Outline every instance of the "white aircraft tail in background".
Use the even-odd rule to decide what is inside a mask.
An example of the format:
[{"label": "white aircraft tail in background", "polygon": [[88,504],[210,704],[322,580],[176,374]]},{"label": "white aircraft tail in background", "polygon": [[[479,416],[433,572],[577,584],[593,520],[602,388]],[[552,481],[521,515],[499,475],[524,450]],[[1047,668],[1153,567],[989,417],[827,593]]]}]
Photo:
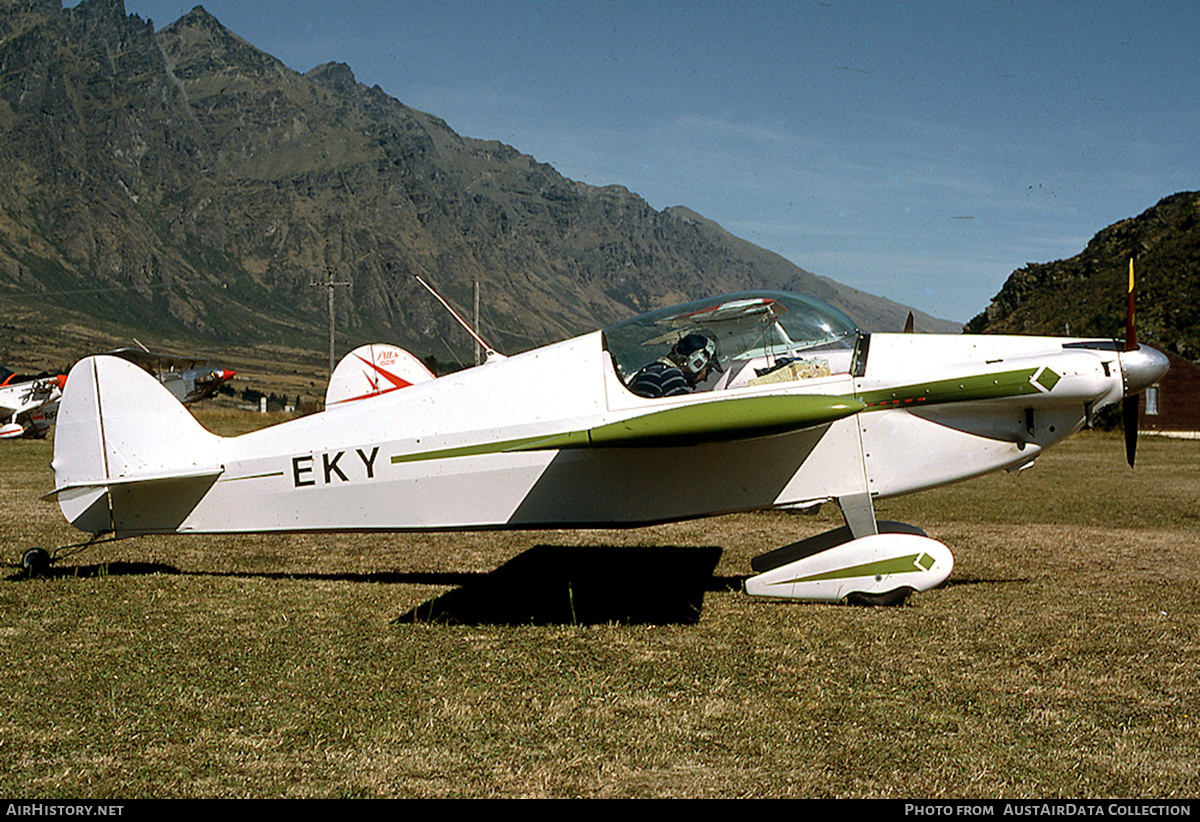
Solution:
[{"label": "white aircraft tail in background", "polygon": [[325,396],[325,404],[327,408],[343,403],[374,397],[429,380],[436,376],[416,357],[403,349],[387,344],[368,344],[355,349],[344,357],[333,371]]}]

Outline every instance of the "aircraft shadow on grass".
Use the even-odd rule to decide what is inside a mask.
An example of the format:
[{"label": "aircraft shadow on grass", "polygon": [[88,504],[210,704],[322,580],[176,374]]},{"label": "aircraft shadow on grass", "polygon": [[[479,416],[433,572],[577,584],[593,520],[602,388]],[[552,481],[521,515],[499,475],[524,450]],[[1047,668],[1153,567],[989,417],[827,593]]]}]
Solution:
[{"label": "aircraft shadow on grass", "polygon": [[719,547],[637,547],[536,545],[493,571],[470,580],[460,587],[423,603],[392,621],[396,623],[432,622],[437,623],[524,625],[580,624],[694,624],[699,620],[706,591],[715,589],[713,572],[722,552]]},{"label": "aircraft shadow on grass", "polygon": [[[391,584],[416,584],[457,586],[452,590],[427,601],[391,621],[398,623],[494,624],[694,624],[699,620],[706,591],[740,590],[744,577],[712,574],[723,551],[720,547],[660,546],[650,547],[542,545],[527,550],[494,570],[486,573],[434,572],[323,573],[185,572],[164,563],[120,562],[52,567],[43,572],[45,578],[89,578],[167,574],[174,575],[336,580]],[[23,570],[8,577],[11,582],[28,578]]]},{"label": "aircraft shadow on grass", "polygon": [[[46,579],[89,578],[150,575],[157,574],[179,575],[183,573],[176,567],[162,563],[146,562],[119,562],[114,562],[89,565],[73,565],[53,566],[38,572],[37,577]],[[4,579],[11,582],[24,581],[30,578],[28,573],[18,565],[13,565],[17,570]]]}]

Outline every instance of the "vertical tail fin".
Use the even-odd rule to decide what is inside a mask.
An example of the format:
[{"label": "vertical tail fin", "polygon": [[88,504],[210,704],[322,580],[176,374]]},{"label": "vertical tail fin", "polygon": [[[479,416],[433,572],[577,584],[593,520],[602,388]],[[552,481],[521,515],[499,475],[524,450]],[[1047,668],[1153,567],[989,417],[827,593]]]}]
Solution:
[{"label": "vertical tail fin", "polygon": [[77,528],[95,533],[120,530],[119,515],[114,513],[111,490],[115,487],[154,481],[217,476],[221,471],[219,437],[205,430],[176,398],[148,373],[124,360],[109,356],[92,356],[77,362],[68,376],[56,424],[53,462],[56,489],[48,496],[56,498],[65,517]]}]

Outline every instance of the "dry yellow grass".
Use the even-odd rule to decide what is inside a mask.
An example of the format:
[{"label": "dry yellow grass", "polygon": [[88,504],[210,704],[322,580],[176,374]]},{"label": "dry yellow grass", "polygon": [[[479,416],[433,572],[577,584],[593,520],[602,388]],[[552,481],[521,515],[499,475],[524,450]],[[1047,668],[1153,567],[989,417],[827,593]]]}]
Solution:
[{"label": "dry yellow grass", "polygon": [[[1136,472],[1125,467],[1118,439],[1085,434],[1044,456],[1035,468],[881,504],[880,516],[916,522],[953,548],[958,566],[948,583],[895,609],[866,609],[751,600],[736,589],[753,555],[838,524],[830,510],[813,517],[752,514],[625,531],[142,538],[95,546],[64,562],[49,579],[0,581],[0,700],[0,792],[46,797],[224,796],[955,797],[1191,797],[1199,793],[1200,631],[1200,444],[1143,439]],[[11,562],[30,544],[63,545],[78,539],[52,505],[36,499],[51,486],[48,442],[5,442],[0,451],[0,551]],[[633,625],[617,619],[652,578],[678,607],[677,576],[716,558],[699,613],[669,607]],[[229,432],[249,423],[233,415],[206,422]]]}]

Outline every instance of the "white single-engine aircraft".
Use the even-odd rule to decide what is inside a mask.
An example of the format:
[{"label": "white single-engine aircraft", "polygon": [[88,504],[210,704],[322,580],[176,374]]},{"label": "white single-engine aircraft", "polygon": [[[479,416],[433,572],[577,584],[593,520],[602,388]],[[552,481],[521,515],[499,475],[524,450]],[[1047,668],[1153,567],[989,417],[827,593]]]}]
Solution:
[{"label": "white single-engine aircraft", "polygon": [[6,368],[0,366],[0,439],[12,439],[22,437],[44,437],[55,418],[67,375],[53,375],[37,377],[22,377]]},{"label": "white single-engine aircraft", "polygon": [[[55,497],[68,521],[83,531],[125,537],[145,534],[636,526],[738,511],[805,508],[830,500],[841,506],[846,527],[759,558],[745,588],[749,594],[822,601],[890,602],[941,583],[953,567],[949,549],[912,527],[875,521],[873,501],[1029,464],[1046,448],[1077,430],[1102,406],[1135,396],[1167,371],[1166,357],[1131,340],[1129,351],[1110,341],[1035,337],[861,333],[843,313],[814,299],[787,293],[745,292],[656,311],[588,334],[435,379],[424,375],[395,390],[349,388],[323,412],[231,438],[213,435],[147,373],[114,356],[81,359],[70,372],[55,435]],[[668,385],[687,387],[660,397],[640,396],[646,382]],[[359,352],[368,376],[378,370]]]}]

